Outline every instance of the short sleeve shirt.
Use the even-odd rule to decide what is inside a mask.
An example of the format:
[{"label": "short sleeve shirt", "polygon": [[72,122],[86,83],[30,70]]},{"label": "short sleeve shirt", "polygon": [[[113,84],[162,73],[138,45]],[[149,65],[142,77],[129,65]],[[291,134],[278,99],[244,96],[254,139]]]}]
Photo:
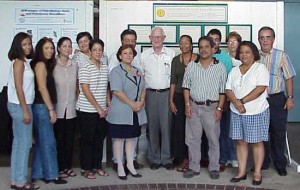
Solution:
[{"label": "short sleeve shirt", "polygon": [[80,111],[85,112],[93,113],[97,112],[96,108],[88,101],[85,95],[82,90],[81,84],[88,84],[91,92],[98,103],[101,107],[101,108],[105,110],[106,108],[107,87],[108,85],[108,69],[106,64],[102,64],[99,69],[94,63],[93,64],[90,60],[88,63],[82,65],[79,69],[78,78],[79,76],[79,89],[80,91],[78,99],[76,106],[76,109]]},{"label": "short sleeve shirt", "polygon": [[[254,89],[258,86],[268,86],[269,84],[269,74],[266,68],[263,64],[256,62],[255,62],[247,72],[243,75],[242,74],[239,67],[234,67],[230,73],[226,84],[226,89],[230,90],[233,92],[237,99],[241,99],[247,95]],[[252,115],[261,113],[266,110],[269,106],[267,99],[267,93],[265,90],[259,97],[251,101],[247,102],[244,104],[246,111],[247,112],[242,115]],[[230,105],[231,110],[235,113],[240,115],[241,113],[236,109],[232,103]]]}]

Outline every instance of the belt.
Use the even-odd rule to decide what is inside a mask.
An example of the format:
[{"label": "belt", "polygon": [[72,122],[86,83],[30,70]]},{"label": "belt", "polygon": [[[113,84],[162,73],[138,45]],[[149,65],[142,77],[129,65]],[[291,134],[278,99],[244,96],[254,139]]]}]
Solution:
[{"label": "belt", "polygon": [[207,100],[205,101],[196,101],[191,98],[190,99],[191,101],[197,105],[204,105],[209,106],[213,103],[217,103],[218,101]]},{"label": "belt", "polygon": [[268,94],[268,98],[270,98],[284,94],[284,92],[278,92],[280,93]]},{"label": "belt", "polygon": [[153,89],[149,88],[146,90],[152,91],[157,93],[164,92],[168,91],[169,89],[170,88],[162,89]]}]

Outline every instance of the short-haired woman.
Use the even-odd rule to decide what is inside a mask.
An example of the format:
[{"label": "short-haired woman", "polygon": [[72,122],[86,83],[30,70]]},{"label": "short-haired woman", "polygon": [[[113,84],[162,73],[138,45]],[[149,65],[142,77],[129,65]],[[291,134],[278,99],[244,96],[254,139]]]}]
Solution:
[{"label": "short-haired woman", "polygon": [[91,57],[85,61],[88,61],[81,66],[80,66],[78,75],[79,81],[79,97],[76,106],[77,114],[81,137],[80,138],[80,153],[81,175],[88,179],[96,179],[95,174],[102,176],[109,176],[102,168],[103,146],[104,139],[106,138],[107,132],[107,123],[105,119],[107,112],[107,104],[109,99],[108,80],[108,70],[107,65],[102,63],[101,59],[104,49],[104,42],[99,39],[94,39],[90,41],[89,48],[91,53]]},{"label": "short-haired woman", "polygon": [[107,119],[109,123],[109,128],[111,137],[114,138],[113,145],[113,152],[118,164],[118,175],[121,180],[126,180],[127,178],[122,162],[123,158],[123,148],[125,143],[125,148],[127,164],[126,166],[129,172],[132,176],[138,178],[143,176],[138,174],[134,167],[133,160],[138,138],[141,134],[141,125],[146,124],[146,115],[144,103],[145,103],[145,82],[141,70],[131,65],[132,61],[137,54],[133,46],[129,45],[122,45],[117,52],[117,58],[120,62],[120,65],[114,68],[109,75],[110,86],[112,91],[112,100],[108,114]]},{"label": "short-haired woman", "polygon": [[255,168],[252,184],[255,185],[260,185],[262,181],[261,167],[264,159],[264,148],[263,141],[268,141],[269,116],[270,118],[269,105],[267,99],[267,93],[266,89],[269,84],[269,74],[265,66],[261,63],[257,62],[260,58],[259,52],[255,44],[249,41],[243,41],[239,46],[237,50],[237,59],[241,60],[242,64],[238,67],[233,68],[228,77],[226,85],[226,94],[230,101],[231,117],[231,123],[230,136],[233,140],[237,140],[238,175],[231,179],[232,184],[238,182],[247,178],[246,167],[248,155],[248,143],[252,145]]}]

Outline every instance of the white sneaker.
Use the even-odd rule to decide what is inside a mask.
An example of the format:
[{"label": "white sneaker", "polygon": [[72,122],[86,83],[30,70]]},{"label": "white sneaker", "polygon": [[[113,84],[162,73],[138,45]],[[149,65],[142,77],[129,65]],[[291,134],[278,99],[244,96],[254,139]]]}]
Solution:
[{"label": "white sneaker", "polygon": [[238,167],[238,163],[237,160],[233,160],[231,161],[232,167],[237,168]]}]

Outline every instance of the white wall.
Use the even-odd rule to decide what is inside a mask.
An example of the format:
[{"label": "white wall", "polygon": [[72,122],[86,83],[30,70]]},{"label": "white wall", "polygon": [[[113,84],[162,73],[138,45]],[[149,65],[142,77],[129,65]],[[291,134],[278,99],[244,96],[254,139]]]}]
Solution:
[{"label": "white wall", "polygon": [[[99,26],[100,30],[99,33],[100,37],[105,43],[105,48],[108,55],[116,51],[120,44],[120,35],[123,30],[126,29],[128,24],[152,24],[153,18],[153,3],[160,3],[157,1],[108,1],[100,0],[99,22],[100,22]],[[257,31],[263,26],[269,26],[274,28],[277,36],[282,36],[282,38],[276,38],[274,46],[280,49],[283,49],[284,24],[284,2],[240,2],[218,1],[203,1],[199,2],[191,1],[164,1],[163,3],[185,3],[208,4],[228,4],[228,24],[252,24],[252,36],[253,42],[257,45],[259,45],[257,38]]]},{"label": "white wall", "polygon": [[[76,43],[75,39],[78,32],[84,31],[88,31],[93,35],[93,1],[75,1],[71,2],[55,1],[0,1],[0,21],[1,25],[0,36],[0,91],[3,86],[7,84],[8,73],[9,67],[10,62],[7,56],[10,47],[14,36],[16,32],[16,28],[22,29],[23,28],[33,28],[33,35],[36,35],[36,31],[37,31],[43,27],[47,30],[47,27],[55,29],[58,31],[58,38],[61,38],[60,34],[63,34],[62,30],[64,29],[70,31],[70,36],[73,41],[73,45],[77,44]],[[28,22],[24,25],[20,24],[16,18],[18,18],[17,12],[20,8],[25,9],[58,9],[62,8],[69,9],[73,10],[74,14],[69,18],[72,18],[72,24],[60,25],[51,24],[47,24],[46,17],[42,24],[36,24]],[[37,36],[32,36],[35,41],[39,40]]]}]

